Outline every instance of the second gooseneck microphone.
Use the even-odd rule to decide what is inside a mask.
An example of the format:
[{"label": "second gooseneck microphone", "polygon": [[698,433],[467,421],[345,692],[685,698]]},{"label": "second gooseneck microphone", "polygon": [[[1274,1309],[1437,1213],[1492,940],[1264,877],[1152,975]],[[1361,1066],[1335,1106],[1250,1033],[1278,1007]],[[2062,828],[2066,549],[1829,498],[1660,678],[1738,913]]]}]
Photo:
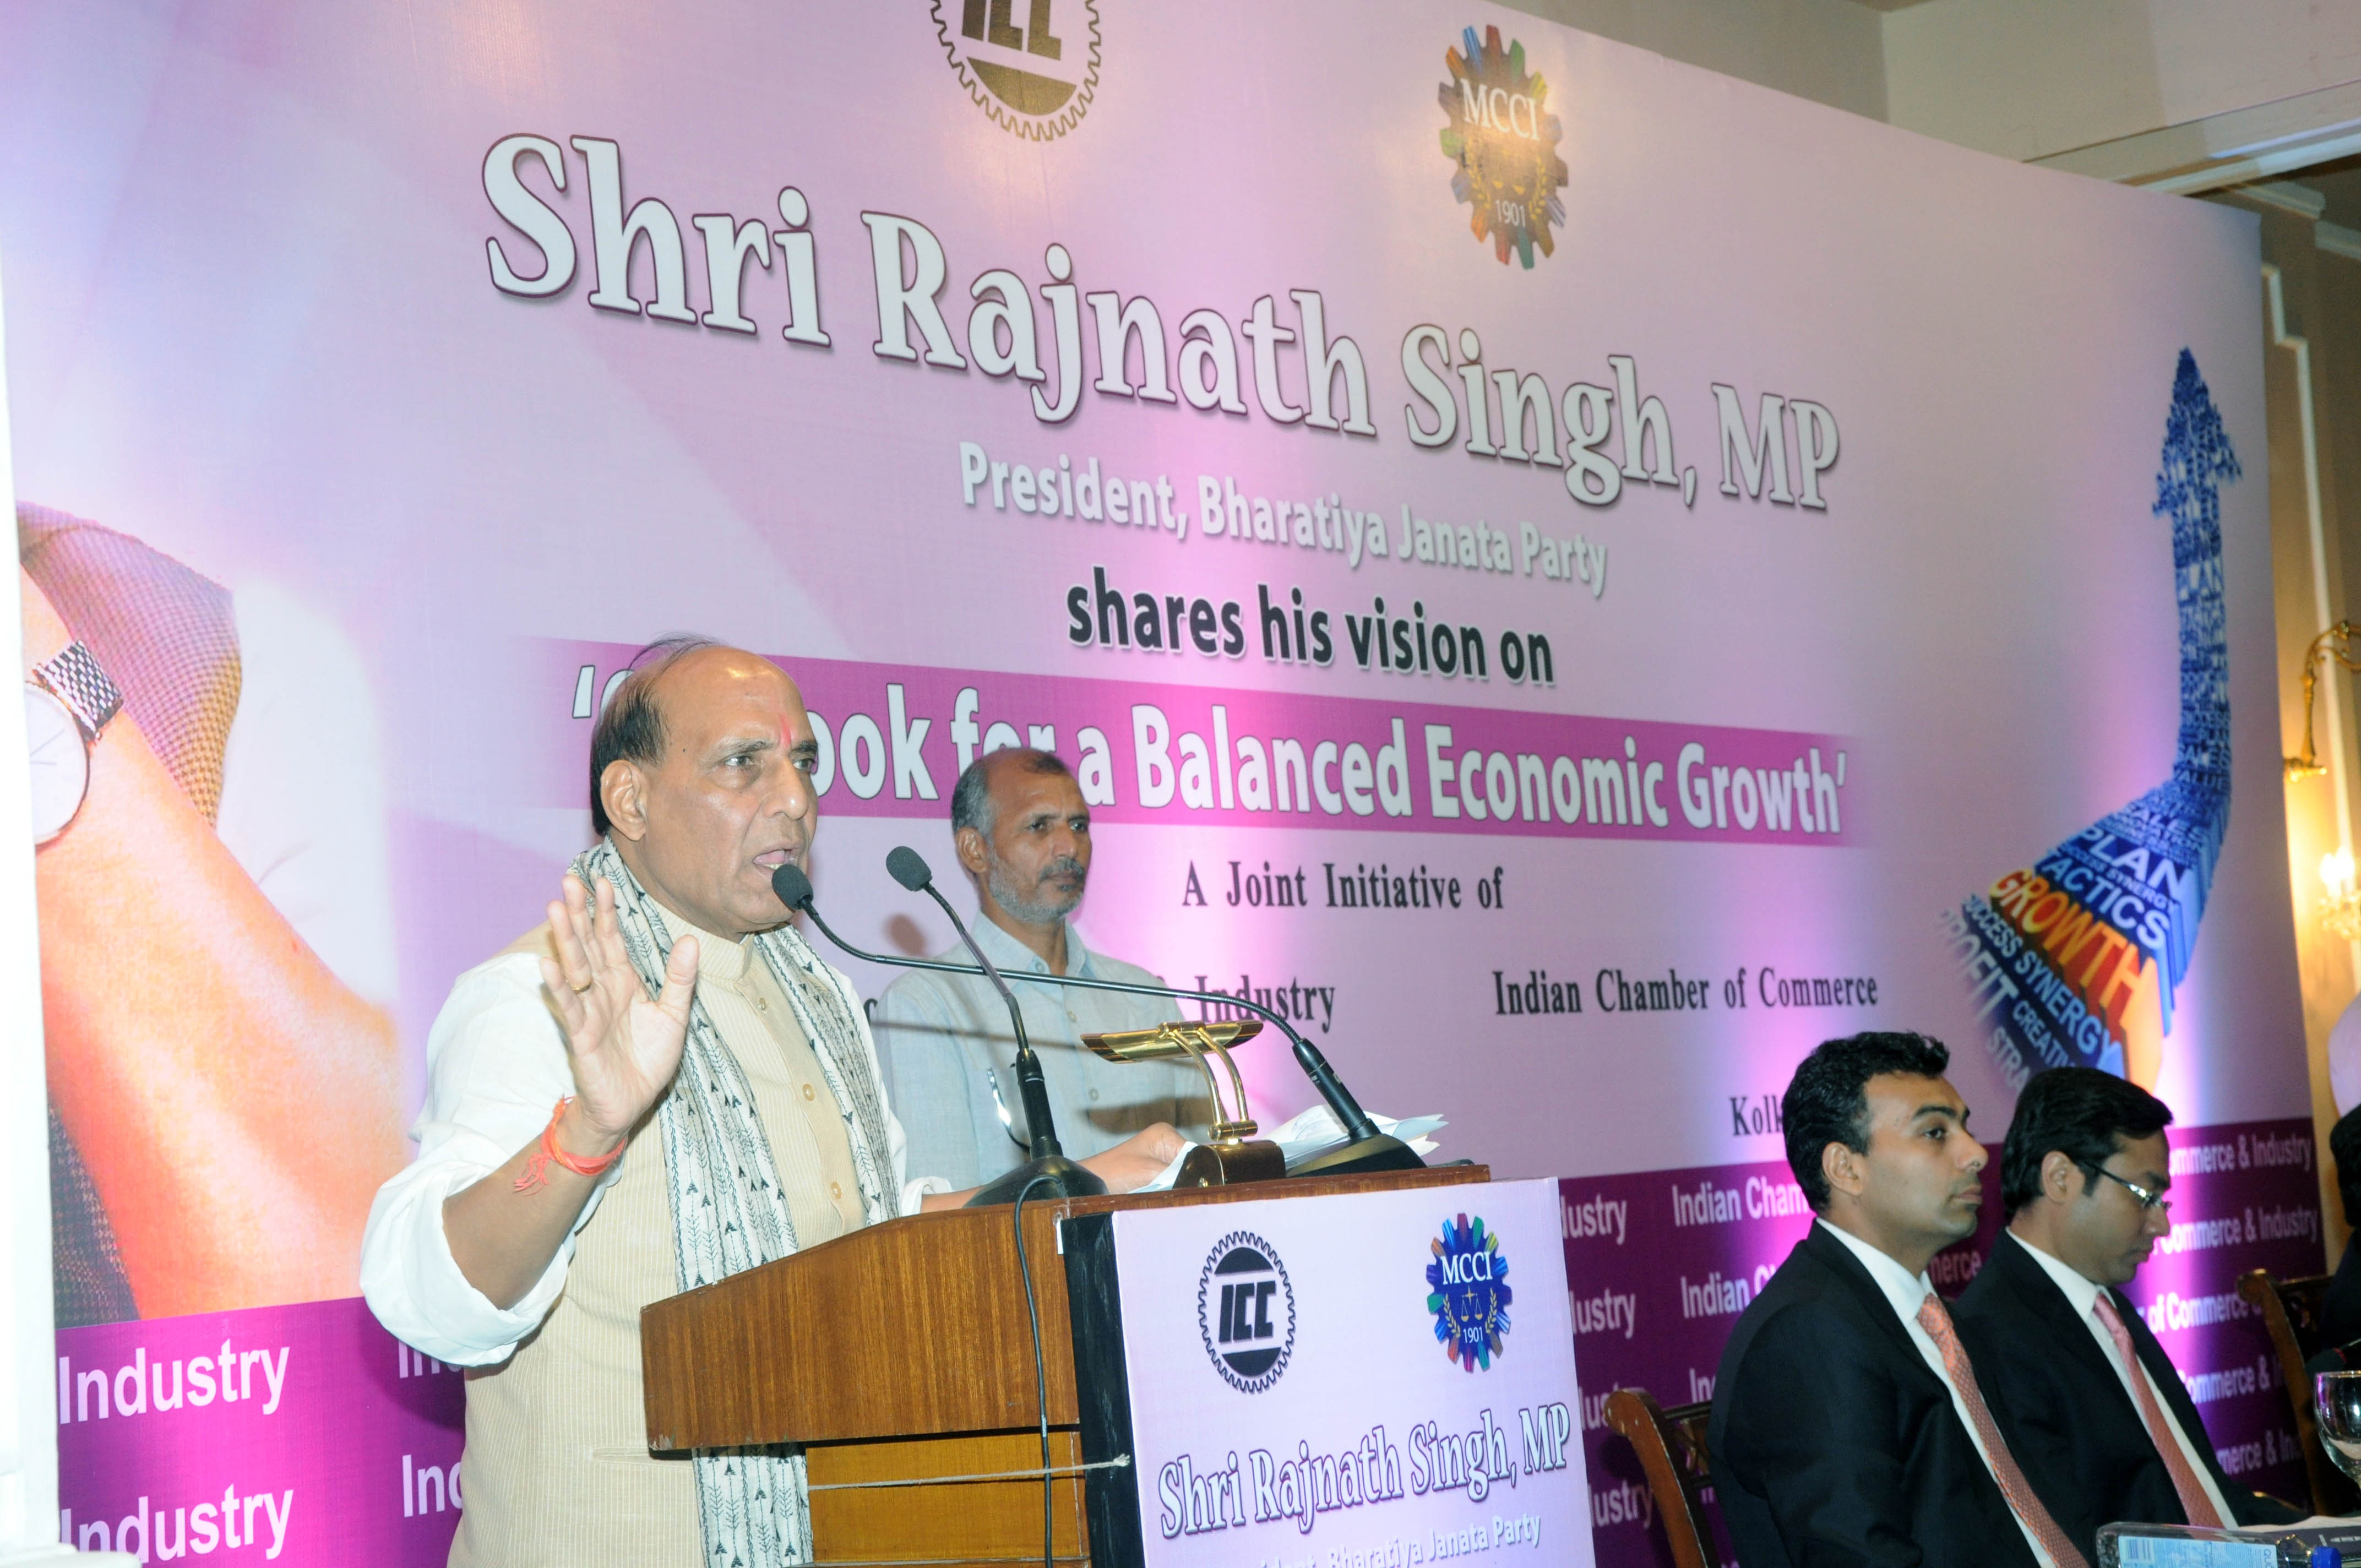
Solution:
[{"label": "second gooseneck microphone", "polygon": [[[1040,1063],[1025,1032],[1019,1003],[1010,987],[933,883],[929,868],[915,851],[898,847],[888,859],[888,870],[906,890],[928,893],[949,916],[961,941],[1006,1003],[1016,1041],[1013,1067],[1027,1120],[1029,1161],[977,1190],[969,1206],[1013,1202],[1020,1192],[1041,1178],[1051,1194],[1075,1197],[1103,1194],[1106,1184],[1093,1172],[1064,1156],[1055,1131],[1054,1117]],[[785,905],[809,916],[840,947],[846,945],[818,918],[809,877],[797,866],[787,862],[773,872],[772,886]]]}]

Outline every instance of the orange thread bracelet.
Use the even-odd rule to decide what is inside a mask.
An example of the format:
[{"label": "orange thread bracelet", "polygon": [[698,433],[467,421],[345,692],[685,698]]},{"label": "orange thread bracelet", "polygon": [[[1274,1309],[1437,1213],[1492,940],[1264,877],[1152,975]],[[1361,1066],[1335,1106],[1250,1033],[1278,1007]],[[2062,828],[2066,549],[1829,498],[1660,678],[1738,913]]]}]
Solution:
[{"label": "orange thread bracelet", "polygon": [[516,1192],[529,1192],[547,1185],[546,1168],[553,1161],[583,1177],[595,1178],[604,1173],[620,1158],[628,1143],[620,1143],[605,1156],[591,1159],[581,1159],[562,1149],[556,1142],[556,1127],[567,1107],[575,1102],[567,1095],[557,1102],[549,1123],[542,1134],[539,1149],[529,1157],[525,1173],[511,1185]]}]

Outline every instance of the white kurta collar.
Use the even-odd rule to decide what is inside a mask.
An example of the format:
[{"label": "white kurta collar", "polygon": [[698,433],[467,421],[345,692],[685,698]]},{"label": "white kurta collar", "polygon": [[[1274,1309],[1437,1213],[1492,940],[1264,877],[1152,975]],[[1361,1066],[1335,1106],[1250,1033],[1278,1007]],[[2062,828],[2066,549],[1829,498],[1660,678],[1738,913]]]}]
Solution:
[{"label": "white kurta collar", "polygon": [[1846,1246],[1860,1260],[1905,1323],[1914,1323],[1926,1297],[1934,1289],[1925,1272],[1913,1276],[1896,1259],[1859,1237],[1820,1217],[1815,1223]]},{"label": "white kurta collar", "polygon": [[2010,1240],[2024,1248],[2064,1294],[2079,1318],[2092,1316],[2103,1288],[2038,1246],[2019,1236],[2012,1230],[2006,1233]]}]

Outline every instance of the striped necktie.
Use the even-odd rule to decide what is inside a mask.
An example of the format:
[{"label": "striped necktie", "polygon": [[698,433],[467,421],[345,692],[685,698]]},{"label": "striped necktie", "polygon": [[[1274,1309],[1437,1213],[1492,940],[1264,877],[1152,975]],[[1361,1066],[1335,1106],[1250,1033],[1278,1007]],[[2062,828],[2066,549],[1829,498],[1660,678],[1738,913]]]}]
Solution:
[{"label": "striped necktie", "polygon": [[2172,1481],[2190,1525],[2221,1529],[2224,1523],[2165,1415],[2137,1358],[2129,1332],[2106,1291],[2102,1289],[2092,1309],[2118,1351],[2129,1377],[2142,1421]]},{"label": "striped necktie", "polygon": [[2059,1568],[2088,1568],[2087,1562],[2041,1504],[2004,1442],[1981,1393],[1971,1364],[1939,1297],[1931,1292],[1924,1298],[1916,1320],[1938,1349],[1948,1377],[1969,1412],[2004,1497]]}]

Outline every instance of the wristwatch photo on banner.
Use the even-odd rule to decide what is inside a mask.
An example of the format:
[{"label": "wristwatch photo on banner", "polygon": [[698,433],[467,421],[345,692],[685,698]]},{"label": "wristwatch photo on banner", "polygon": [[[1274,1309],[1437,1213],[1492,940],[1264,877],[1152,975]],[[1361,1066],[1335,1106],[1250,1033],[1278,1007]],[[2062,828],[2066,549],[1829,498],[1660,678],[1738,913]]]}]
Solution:
[{"label": "wristwatch photo on banner", "polygon": [[57,838],[76,818],[88,792],[90,750],[122,707],[122,694],[84,645],[77,641],[51,658],[35,665],[25,688],[34,842],[38,847]]}]

